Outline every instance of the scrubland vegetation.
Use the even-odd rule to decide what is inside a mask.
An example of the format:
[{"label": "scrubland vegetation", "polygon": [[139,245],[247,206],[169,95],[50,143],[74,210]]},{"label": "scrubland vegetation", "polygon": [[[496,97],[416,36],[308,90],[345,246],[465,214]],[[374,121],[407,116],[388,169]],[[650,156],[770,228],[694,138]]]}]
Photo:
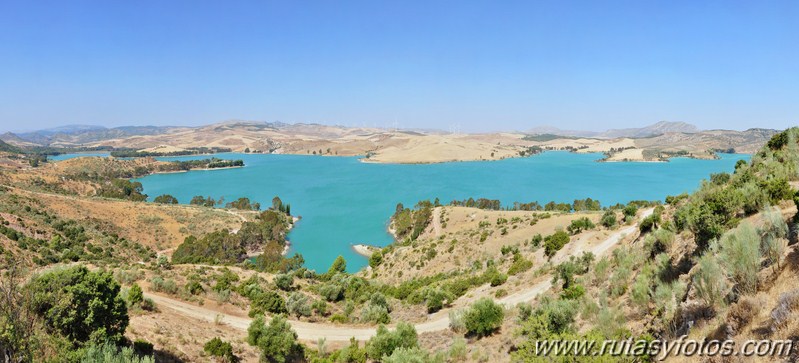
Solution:
[{"label": "scrubland vegetation", "polygon": [[[441,362],[501,360],[528,361],[574,361],[573,357],[536,357],[535,341],[558,339],[635,339],[674,338],[684,334],[701,339],[787,338],[799,333],[796,282],[797,194],[792,183],[799,179],[799,128],[778,134],[748,163],[740,162],[733,173],[714,174],[692,195],[669,196],[663,204],[639,201],[603,208],[597,200],[587,199],[566,203],[518,203],[504,209],[496,200],[474,199],[442,205],[439,201],[423,201],[410,209],[398,204],[390,225],[398,241],[372,255],[369,269],[355,274],[346,273],[346,261],[339,256],[326,272],[307,270],[300,255],[287,258],[282,255],[293,220],[290,207],[277,197],[266,210],[246,197],[223,205],[250,216],[237,230],[221,228],[188,236],[172,251],[159,251],[115,234],[112,228],[95,219],[66,219],[20,190],[63,194],[78,198],[101,196],[132,201],[142,200],[141,187],[128,179],[158,167],[141,161],[114,161],[110,164],[59,166],[59,176],[82,184],[59,186],[45,174],[24,177],[0,175],[0,256],[0,354],[13,362],[139,362],[208,359],[231,362],[247,357],[267,362]],[[165,316],[152,293],[197,306],[207,305],[251,316],[250,328],[236,336],[223,329],[224,318],[215,323],[219,331],[199,342],[184,337],[144,340],[130,327],[148,317]],[[376,335],[365,341],[335,345],[328,341],[304,342],[289,322],[375,327]],[[544,281],[553,287],[530,301],[509,308],[498,301]],[[418,333],[412,322],[426,321],[428,313],[449,317],[449,329],[432,334]],[[601,256],[586,249],[624,229],[619,245]],[[215,198],[198,196],[186,207],[201,210],[221,204]],[[153,200],[164,208],[178,208],[176,198],[165,194]],[[174,344],[195,345],[195,356],[180,356]],[[432,261],[452,261],[452,268],[440,273]],[[455,213],[462,213],[463,226],[455,226]],[[630,357],[629,361],[646,361],[649,356]],[[483,250],[467,256],[468,248]]]}]

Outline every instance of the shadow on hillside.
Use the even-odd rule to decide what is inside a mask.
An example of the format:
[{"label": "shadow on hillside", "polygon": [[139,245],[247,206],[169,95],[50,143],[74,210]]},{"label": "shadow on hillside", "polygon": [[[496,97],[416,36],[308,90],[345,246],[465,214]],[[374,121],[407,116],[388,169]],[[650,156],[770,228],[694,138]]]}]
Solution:
[{"label": "shadow on hillside", "polygon": [[154,353],[155,362],[164,363],[182,363],[187,362],[182,358],[178,357],[171,352],[162,350],[156,350]]}]

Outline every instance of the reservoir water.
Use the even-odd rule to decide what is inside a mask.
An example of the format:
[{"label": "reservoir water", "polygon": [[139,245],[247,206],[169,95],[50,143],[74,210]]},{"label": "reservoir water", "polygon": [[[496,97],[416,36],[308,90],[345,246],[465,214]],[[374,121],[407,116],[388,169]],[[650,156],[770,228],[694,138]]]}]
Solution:
[{"label": "reservoir water", "polygon": [[[366,265],[366,259],[353,252],[350,245],[361,243],[383,246],[393,242],[386,230],[388,220],[399,201],[409,207],[421,200],[439,198],[444,205],[450,201],[481,197],[501,200],[504,206],[516,202],[570,202],[588,197],[600,200],[603,206],[635,200],[662,200],[665,196],[694,191],[710,173],[733,171],[737,159],[749,160],[749,155],[722,154],[719,160],[700,160],[677,158],[665,163],[623,162],[601,163],[596,161],[602,154],[580,154],[565,152],[548,152],[531,157],[482,162],[462,162],[414,165],[364,163],[353,157],[241,154],[228,153],[215,156],[227,159],[244,159],[245,168],[152,175],[139,179],[150,199],[162,194],[171,194],[184,204],[197,195],[223,197],[228,201],[245,196],[267,207],[275,195],[291,205],[292,214],[303,216],[289,235],[293,251],[304,255],[307,267],[323,273],[339,254],[346,258],[349,271],[356,271]],[[164,160],[182,160],[204,158],[209,156],[158,158]]]}]

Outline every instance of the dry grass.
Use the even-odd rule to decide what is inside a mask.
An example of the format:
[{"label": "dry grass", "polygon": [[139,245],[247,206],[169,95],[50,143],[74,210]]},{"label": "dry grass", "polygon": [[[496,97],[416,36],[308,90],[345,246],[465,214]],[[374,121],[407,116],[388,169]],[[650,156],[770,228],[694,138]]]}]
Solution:
[{"label": "dry grass", "polygon": [[[470,269],[475,261],[484,262],[491,259],[500,264],[500,270],[506,270],[511,258],[511,254],[501,255],[502,246],[516,246],[524,257],[533,262],[533,268],[530,272],[545,265],[548,260],[544,255],[542,247],[535,248],[530,240],[537,234],[546,236],[560,229],[565,229],[573,220],[583,217],[587,217],[596,223],[601,218],[601,213],[584,213],[564,214],[523,211],[492,211],[473,208],[447,206],[436,209],[433,213],[434,220],[423,234],[411,245],[396,248],[384,257],[384,262],[370,275],[383,282],[395,283],[416,277],[434,275],[439,273]],[[585,232],[572,238],[572,242],[578,241],[586,247],[603,240],[608,232],[604,230]],[[568,243],[559,255],[568,255],[578,243]],[[551,217],[541,218],[548,213]],[[531,226],[533,219],[538,221]]]}]

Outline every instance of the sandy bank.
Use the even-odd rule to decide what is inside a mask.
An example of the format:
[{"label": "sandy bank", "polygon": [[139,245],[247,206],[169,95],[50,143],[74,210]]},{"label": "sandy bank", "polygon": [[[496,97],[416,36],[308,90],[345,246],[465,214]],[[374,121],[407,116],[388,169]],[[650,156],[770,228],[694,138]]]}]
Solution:
[{"label": "sandy bank", "polygon": [[356,245],[352,245],[352,249],[357,253],[362,256],[367,257],[367,258],[372,256],[371,255],[380,249],[379,247],[371,246],[363,244],[354,244]]}]

